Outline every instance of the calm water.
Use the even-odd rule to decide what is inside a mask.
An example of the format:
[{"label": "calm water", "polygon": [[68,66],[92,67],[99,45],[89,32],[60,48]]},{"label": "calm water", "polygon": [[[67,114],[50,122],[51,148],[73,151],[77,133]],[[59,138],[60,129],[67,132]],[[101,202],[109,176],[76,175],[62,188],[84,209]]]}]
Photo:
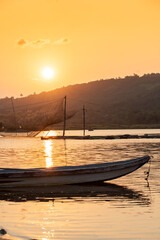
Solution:
[{"label": "calm water", "polygon": [[[5,167],[16,167],[20,168],[39,167],[45,167],[65,165],[77,165],[102,162],[115,161],[128,159],[148,154],[152,156],[149,180],[146,181],[144,172],[148,170],[149,164],[147,164],[135,172],[129,175],[104,184],[57,187],[41,189],[40,188],[16,191],[0,191],[0,227],[6,230],[7,234],[0,237],[0,239],[41,239],[45,240],[52,239],[149,239],[160,239],[160,139],[141,139],[107,140],[53,140],[43,141],[38,138],[16,137],[5,137],[0,139],[0,166]],[[134,130],[133,134],[156,133],[160,133],[160,130]],[[131,133],[130,130],[112,130],[109,134],[122,134]],[[94,135],[101,135],[102,131],[96,131],[88,133]],[[103,130],[103,134],[109,135],[108,133]],[[69,133],[75,135],[74,131]]]}]

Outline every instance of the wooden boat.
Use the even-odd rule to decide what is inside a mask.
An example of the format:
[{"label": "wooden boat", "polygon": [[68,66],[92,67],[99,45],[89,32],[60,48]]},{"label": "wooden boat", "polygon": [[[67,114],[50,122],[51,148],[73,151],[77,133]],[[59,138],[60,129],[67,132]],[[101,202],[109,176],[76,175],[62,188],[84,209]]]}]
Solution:
[{"label": "wooden boat", "polygon": [[74,184],[87,183],[105,181],[111,180],[123,176],[132,172],[136,170],[149,161],[150,157],[148,156],[144,156],[139,158],[129,160],[114,162],[94,164],[75,166],[67,166],[47,168],[38,168],[24,169],[20,169],[0,168],[0,187],[13,187],[34,186],[46,186],[59,185]]}]

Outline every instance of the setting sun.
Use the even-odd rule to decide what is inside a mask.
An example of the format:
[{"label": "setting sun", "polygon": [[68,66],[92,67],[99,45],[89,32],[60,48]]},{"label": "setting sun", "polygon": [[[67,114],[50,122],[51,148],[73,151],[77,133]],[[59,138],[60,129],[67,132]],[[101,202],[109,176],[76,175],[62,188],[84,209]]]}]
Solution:
[{"label": "setting sun", "polygon": [[46,67],[42,70],[42,74],[43,78],[48,80],[53,78],[54,76],[54,70],[50,67]]}]

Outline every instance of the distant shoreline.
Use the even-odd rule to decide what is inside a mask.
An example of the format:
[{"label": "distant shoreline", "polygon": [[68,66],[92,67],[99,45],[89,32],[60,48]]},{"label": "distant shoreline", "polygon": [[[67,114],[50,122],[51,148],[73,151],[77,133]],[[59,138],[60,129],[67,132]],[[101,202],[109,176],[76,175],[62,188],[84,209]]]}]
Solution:
[{"label": "distant shoreline", "polygon": [[[112,126],[108,127],[106,126],[94,127],[93,125],[92,129],[93,131],[96,130],[128,130],[126,129],[130,130],[134,130],[139,129],[139,130],[152,129],[160,129],[160,125],[152,126],[145,126],[138,125],[133,127],[126,126],[112,127],[114,126],[110,127]],[[18,131],[12,130],[4,131],[0,131],[1,134],[6,133],[20,133],[35,132],[39,130],[26,130],[20,131],[16,130]],[[50,128],[42,130],[39,132],[48,131],[63,131],[63,129],[58,127],[54,127],[56,128]],[[66,128],[66,131],[83,131],[83,129],[81,128],[76,128],[72,127],[74,128]],[[86,127],[86,131],[90,131],[89,128]]]}]

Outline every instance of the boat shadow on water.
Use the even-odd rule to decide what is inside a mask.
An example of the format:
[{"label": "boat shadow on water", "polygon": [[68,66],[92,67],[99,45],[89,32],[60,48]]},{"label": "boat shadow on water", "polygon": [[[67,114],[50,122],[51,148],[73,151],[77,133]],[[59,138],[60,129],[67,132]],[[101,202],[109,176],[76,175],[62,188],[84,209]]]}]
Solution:
[{"label": "boat shadow on water", "polygon": [[118,200],[130,202],[137,205],[150,205],[151,201],[149,196],[144,194],[140,191],[136,191],[123,186],[118,185],[110,183],[99,182],[92,184],[80,184],[59,186],[41,187],[16,188],[6,189],[0,189],[0,200],[16,202],[38,201],[43,202],[53,201],[57,199],[66,200],[66,199],[76,201],[78,200],[83,201],[87,200],[96,201],[120,201]]}]

